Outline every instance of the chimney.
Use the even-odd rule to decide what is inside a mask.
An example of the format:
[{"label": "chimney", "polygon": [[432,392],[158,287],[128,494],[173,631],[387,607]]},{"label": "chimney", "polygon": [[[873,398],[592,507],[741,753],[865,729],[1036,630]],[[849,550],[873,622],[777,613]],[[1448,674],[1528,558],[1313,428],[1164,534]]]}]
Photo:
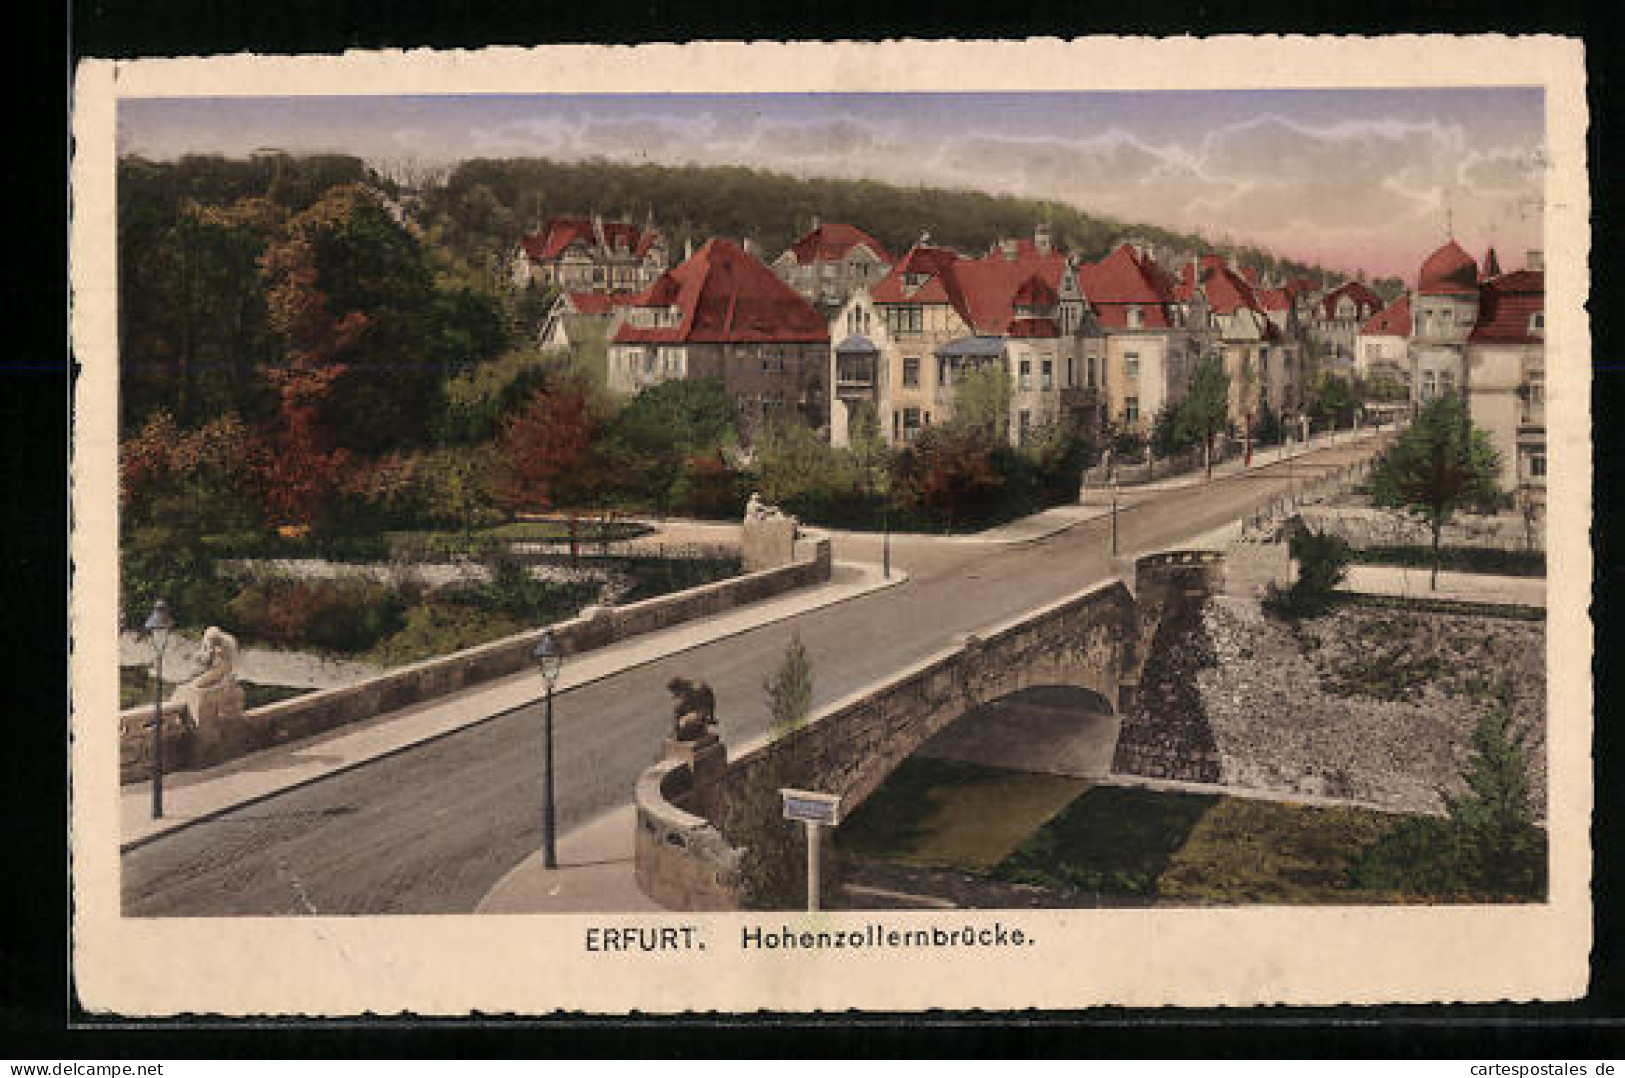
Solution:
[{"label": "chimney", "polygon": [[821,221],[819,215],[814,214],[811,219],[811,224],[810,231],[817,232],[821,226]]},{"label": "chimney", "polygon": [[1017,260],[1019,248],[1017,241],[1009,239],[1000,240],[1000,246],[1005,261],[1012,262]]},{"label": "chimney", "polygon": [[684,246],[684,261],[692,260],[693,254],[693,246],[691,237],[685,237]]},{"label": "chimney", "polygon": [[754,257],[759,257],[759,248],[755,239],[751,238],[745,238],[742,244],[742,248],[747,255]]},{"label": "chimney", "polygon": [[1052,239],[1050,227],[1047,223],[1041,223],[1035,228],[1034,237],[1035,246],[1041,255],[1049,255],[1052,250]]},{"label": "chimney", "polygon": [[1539,249],[1533,249],[1526,252],[1526,268],[1532,271],[1543,271],[1544,267],[1543,251]]}]

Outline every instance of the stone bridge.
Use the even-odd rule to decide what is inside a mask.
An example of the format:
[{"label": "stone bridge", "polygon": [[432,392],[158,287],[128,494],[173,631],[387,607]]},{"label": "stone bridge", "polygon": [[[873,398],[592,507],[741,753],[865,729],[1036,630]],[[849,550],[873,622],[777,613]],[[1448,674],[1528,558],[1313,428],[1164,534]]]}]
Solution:
[{"label": "stone bridge", "polygon": [[804,727],[778,740],[750,747],[730,763],[720,743],[696,752],[694,746],[669,742],[667,758],[647,771],[637,786],[636,872],[640,887],[651,898],[671,909],[737,909],[740,905],[740,852],[729,845],[721,829],[730,807],[783,753],[793,756],[807,786],[842,795],[844,816],[870,796],[894,769],[936,734],[975,707],[1038,686],[1061,686],[1085,690],[1120,712],[1133,703],[1148,650],[1169,598],[1179,592],[1194,596],[1223,589],[1223,554],[1211,551],[1181,551],[1148,555],[1135,562],[1132,591],[1121,579],[1109,580],[972,636],[815,713]]}]

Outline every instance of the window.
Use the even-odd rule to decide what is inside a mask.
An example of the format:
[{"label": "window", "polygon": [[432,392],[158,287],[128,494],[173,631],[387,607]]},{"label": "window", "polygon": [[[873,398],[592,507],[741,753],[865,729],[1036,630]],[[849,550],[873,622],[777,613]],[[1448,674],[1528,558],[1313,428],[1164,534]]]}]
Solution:
[{"label": "window", "polygon": [[1092,356],[1087,358],[1086,363],[1086,369],[1087,387],[1092,388],[1097,388],[1097,365],[1096,358]]},{"label": "window", "polygon": [[1422,378],[1420,399],[1424,402],[1432,401],[1437,394],[1437,385],[1435,371],[1424,371]]},{"label": "window", "polygon": [[938,365],[937,380],[939,387],[947,387],[952,385],[954,381],[954,366],[950,359],[943,357],[938,357]]},{"label": "window", "polygon": [[921,411],[916,408],[905,408],[903,412],[902,425],[903,441],[912,443],[918,435],[921,425]]},{"label": "window", "polygon": [[1066,362],[1066,387],[1072,387],[1076,385],[1075,368],[1075,358],[1068,356]]},{"label": "window", "polygon": [[920,383],[920,360],[916,357],[905,357],[903,362],[902,385],[906,387],[918,387]]},{"label": "window", "polygon": [[1139,402],[1137,397],[1131,396],[1124,399],[1124,420],[1126,425],[1131,426],[1137,425],[1139,421]]},{"label": "window", "polygon": [[1031,361],[1026,359],[1022,359],[1019,365],[1019,372],[1018,387],[1022,390],[1030,390],[1032,379]]},{"label": "window", "polygon": [[1531,478],[1546,479],[1546,457],[1544,452],[1530,453],[1529,460],[1529,474]]},{"label": "window", "polygon": [[1543,312],[1536,312],[1530,316],[1530,325],[1529,330],[1532,335],[1539,335],[1543,334],[1544,322]]},{"label": "window", "polygon": [[1140,375],[1139,358],[1136,353],[1125,353],[1124,358],[1124,369],[1127,380],[1133,383],[1137,383]]},{"label": "window", "polygon": [[1046,358],[1041,361],[1041,374],[1040,387],[1044,390],[1049,390],[1053,388],[1053,360]]}]

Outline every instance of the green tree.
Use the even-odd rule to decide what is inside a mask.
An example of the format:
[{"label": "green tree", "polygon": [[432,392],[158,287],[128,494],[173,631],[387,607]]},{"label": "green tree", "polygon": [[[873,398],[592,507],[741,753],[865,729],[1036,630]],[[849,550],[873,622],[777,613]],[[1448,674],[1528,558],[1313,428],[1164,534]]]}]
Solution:
[{"label": "green tree", "polygon": [[1202,446],[1206,476],[1212,478],[1212,445],[1215,435],[1225,429],[1228,413],[1230,379],[1219,356],[1208,356],[1199,361],[1192,375],[1188,392],[1179,407],[1178,427]]},{"label": "green tree", "polygon": [[980,433],[991,442],[1002,445],[1007,439],[1013,382],[1007,369],[1000,363],[977,364],[963,372],[954,388],[953,424]]},{"label": "green tree", "polygon": [[1430,529],[1433,560],[1429,586],[1436,591],[1441,531],[1459,509],[1496,498],[1500,459],[1486,432],[1473,425],[1464,402],[1452,393],[1430,401],[1389,449],[1377,461],[1371,473],[1370,488],[1375,505],[1405,510],[1426,523]]},{"label": "green tree", "polygon": [[[805,843],[801,827],[783,818],[780,789],[811,786],[813,778],[810,742],[802,732],[810,713],[813,691],[813,672],[810,658],[798,634],[791,634],[778,668],[762,685],[770,720],[770,743],[729,812],[725,830],[731,842],[743,848],[742,871],[746,904],[757,909],[787,909],[802,906],[806,895]],[[835,871],[826,871],[822,880],[824,895],[832,895],[839,889]]]},{"label": "green tree", "polygon": [[1339,536],[1300,526],[1293,534],[1290,543],[1290,552],[1298,567],[1298,575],[1291,587],[1282,592],[1271,583],[1264,603],[1265,609],[1290,619],[1315,616],[1327,610],[1334,600],[1337,587],[1346,578],[1350,552],[1349,544]]},{"label": "green tree", "polygon": [[1446,818],[1410,817],[1351,864],[1351,876],[1360,886],[1399,889],[1429,894],[1529,898],[1543,898],[1547,884],[1545,833],[1535,824],[1530,795],[1530,756],[1527,744],[1528,730],[1515,724],[1509,684],[1502,682],[1471,736],[1473,752],[1463,775],[1465,792],[1445,796]]},{"label": "green tree", "polygon": [[1328,372],[1323,374],[1315,390],[1314,397],[1309,407],[1310,416],[1318,421],[1323,421],[1335,427],[1352,425],[1353,416],[1364,396],[1363,388],[1342,377]]}]

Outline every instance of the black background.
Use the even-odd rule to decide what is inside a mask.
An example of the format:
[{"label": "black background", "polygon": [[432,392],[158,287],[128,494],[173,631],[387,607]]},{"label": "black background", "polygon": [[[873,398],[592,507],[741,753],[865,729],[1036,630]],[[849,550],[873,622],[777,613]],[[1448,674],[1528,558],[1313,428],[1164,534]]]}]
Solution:
[{"label": "black background", "polygon": [[[1623,1056],[1619,902],[1620,737],[1614,726],[1620,666],[1608,664],[1623,574],[1617,462],[1625,448],[1618,406],[1625,354],[1619,346],[1620,260],[1612,224],[1618,210],[1613,114],[1618,24],[1606,7],[1581,0],[1292,3],[995,4],[934,1],[922,9],[853,0],[751,2],[539,4],[513,0],[99,0],[61,8],[47,0],[8,11],[9,52],[32,85],[13,81],[7,141],[6,257],[0,259],[6,318],[0,349],[0,506],[4,506],[5,561],[0,564],[0,654],[7,688],[0,695],[0,894],[7,898],[0,961],[0,1056],[16,1059],[588,1055],[953,1056],[957,1055],[1551,1057],[1582,1061]],[[1594,977],[1587,1000],[1565,1005],[1172,1011],[732,1018],[651,1021],[562,1018],[552,1020],[292,1022],[107,1022],[76,1007],[69,978],[67,820],[67,479],[71,373],[67,342],[68,119],[74,58],[342,51],[351,48],[775,38],[999,37],[1270,32],[1357,34],[1409,32],[1545,32],[1586,38],[1592,128],[1588,140],[1594,206],[1591,311],[1594,347],[1597,777]]]}]

